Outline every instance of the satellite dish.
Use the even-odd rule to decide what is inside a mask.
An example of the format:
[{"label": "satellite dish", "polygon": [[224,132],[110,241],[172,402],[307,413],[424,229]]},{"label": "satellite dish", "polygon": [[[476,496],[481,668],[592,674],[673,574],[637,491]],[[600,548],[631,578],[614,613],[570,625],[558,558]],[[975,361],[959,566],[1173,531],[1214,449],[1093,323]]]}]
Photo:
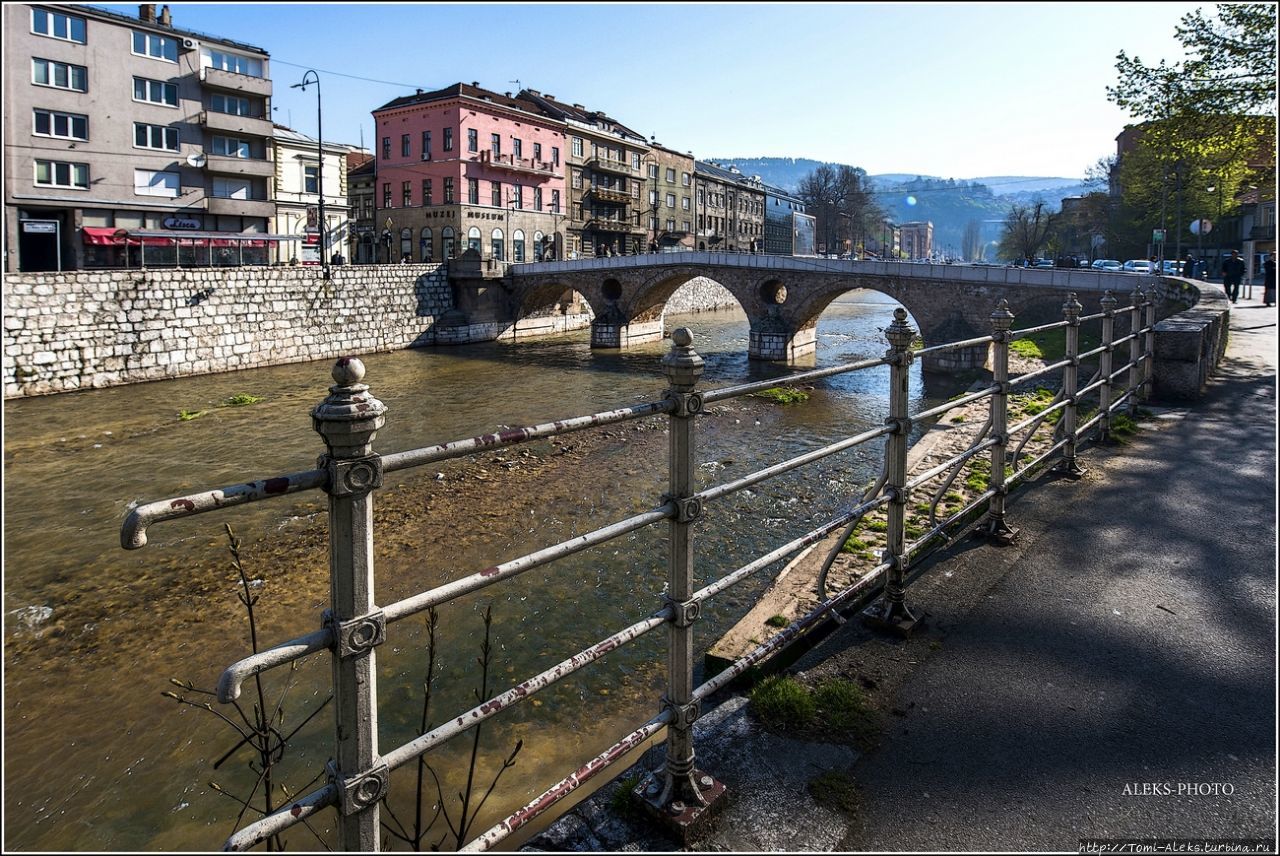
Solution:
[{"label": "satellite dish", "polygon": [[206,164],[207,160],[206,155],[200,152],[193,152],[187,156],[186,161],[188,165],[197,168],[201,168]]}]

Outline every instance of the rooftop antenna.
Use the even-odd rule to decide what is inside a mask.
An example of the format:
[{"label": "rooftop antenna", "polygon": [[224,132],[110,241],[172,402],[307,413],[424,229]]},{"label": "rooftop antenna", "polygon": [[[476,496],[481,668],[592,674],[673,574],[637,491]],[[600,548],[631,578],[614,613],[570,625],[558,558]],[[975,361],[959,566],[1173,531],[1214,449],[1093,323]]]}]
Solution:
[{"label": "rooftop antenna", "polygon": [[508,82],[515,84],[517,93],[523,90],[521,80],[517,79]]}]

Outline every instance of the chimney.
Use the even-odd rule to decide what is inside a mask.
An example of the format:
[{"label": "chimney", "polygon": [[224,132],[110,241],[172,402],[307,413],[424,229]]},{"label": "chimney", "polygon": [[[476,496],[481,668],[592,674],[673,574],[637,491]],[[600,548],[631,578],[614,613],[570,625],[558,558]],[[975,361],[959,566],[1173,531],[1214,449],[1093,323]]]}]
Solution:
[{"label": "chimney", "polygon": [[513,94],[509,91],[508,91],[504,93],[504,97],[511,98]]},{"label": "chimney", "polygon": [[424,94],[424,90],[420,88],[416,88],[416,94],[420,96]]},{"label": "chimney", "polygon": [[480,88],[478,81],[474,81],[470,84],[475,88]]},{"label": "chimney", "polygon": [[139,9],[139,19],[143,22],[155,22],[156,8],[155,4],[140,4]]},{"label": "chimney", "polygon": [[576,109],[585,112],[585,108],[583,105],[574,103],[576,104],[571,105]]},{"label": "chimney", "polygon": [[171,27],[171,17],[170,8],[168,5],[164,5],[159,16],[159,22],[162,26]]}]

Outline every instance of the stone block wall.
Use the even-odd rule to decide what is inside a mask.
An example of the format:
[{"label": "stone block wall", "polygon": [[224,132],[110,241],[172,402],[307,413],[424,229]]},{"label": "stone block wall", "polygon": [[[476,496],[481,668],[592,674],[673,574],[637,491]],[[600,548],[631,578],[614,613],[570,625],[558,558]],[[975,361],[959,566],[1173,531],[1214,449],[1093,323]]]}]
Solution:
[{"label": "stone block wall", "polygon": [[706,277],[699,276],[682,285],[665,305],[665,314],[685,314],[724,308],[739,308],[739,302],[728,289],[716,282]]},{"label": "stone block wall", "polygon": [[336,266],[327,282],[318,268],[256,268],[8,274],[4,281],[4,396],[8,398],[336,357],[343,354],[376,352],[433,343],[435,318],[451,307],[451,292],[443,265]]}]

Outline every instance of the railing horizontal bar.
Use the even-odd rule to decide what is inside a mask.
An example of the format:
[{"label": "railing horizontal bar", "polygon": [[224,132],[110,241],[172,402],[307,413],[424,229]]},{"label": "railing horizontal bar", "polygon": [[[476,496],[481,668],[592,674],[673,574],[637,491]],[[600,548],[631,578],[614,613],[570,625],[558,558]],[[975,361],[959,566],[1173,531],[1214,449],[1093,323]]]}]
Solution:
[{"label": "railing horizontal bar", "polygon": [[804,454],[755,472],[736,480],[713,487],[696,494],[696,498],[705,502],[725,496],[773,477],[861,444],[877,437],[892,433],[893,426],[883,426]]},{"label": "railing horizontal bar", "polygon": [[691,600],[699,602],[705,601],[719,594],[768,566],[804,548],[820,541],[855,518],[889,502],[889,497],[881,496],[863,503],[828,521],[817,528],[781,546],[698,591],[692,595]]},{"label": "railing horizontal bar", "polygon": [[990,335],[954,342],[945,343],[916,350],[912,352],[915,356],[920,356],[926,354],[931,354],[959,348],[973,346],[981,344],[988,344],[993,341],[993,337]]},{"label": "railing horizontal bar", "polygon": [[1077,320],[1081,323],[1101,319],[1107,316],[1105,312],[1100,312],[1094,314],[1083,316]]},{"label": "railing horizontal bar", "polygon": [[1105,414],[1100,412],[1079,427],[1076,432],[1078,436],[1082,435],[1090,428],[1100,422]]},{"label": "railing horizontal bar", "polygon": [[139,505],[130,512],[121,527],[121,546],[125,549],[139,549],[147,544],[147,528],[157,523],[321,487],[327,483],[328,476],[326,470],[310,470],[278,477],[249,482],[181,497],[172,498]]},{"label": "railing horizontal bar", "polygon": [[1010,331],[1011,336],[1015,338],[1024,336],[1028,334],[1050,330],[1068,326],[1068,321],[1063,320],[1038,326],[1015,330]]},{"label": "railing horizontal bar", "polygon": [[282,807],[275,812],[260,819],[237,831],[226,840],[223,846],[223,851],[245,851],[305,820],[325,808],[338,802],[338,794],[336,784],[330,783],[309,794]]},{"label": "railing horizontal bar", "polygon": [[855,594],[870,587],[890,566],[886,563],[882,563],[871,570],[864,576],[847,588],[817,605],[814,609],[739,659],[694,690],[693,695],[697,700],[705,699],[721,689],[750,668],[773,653],[784,648]]},{"label": "railing horizontal bar", "polygon": [[480,450],[506,446],[550,436],[554,436],[670,412],[674,405],[666,399],[581,417],[575,417],[527,427],[511,428],[462,440],[386,455],[382,457],[384,471],[390,472],[463,456]]},{"label": "railing horizontal bar", "polygon": [[1067,400],[1062,400],[1046,408],[1042,411],[1015,425],[1008,428],[1007,432],[1011,435],[1015,434],[1051,414],[1060,410],[1064,410],[1069,404]]},{"label": "railing horizontal bar", "polygon": [[1092,356],[1101,354],[1106,350],[1106,346],[1099,346],[1099,347],[1079,354],[1077,359],[1083,359]]},{"label": "railing horizontal bar", "polygon": [[[972,502],[955,512],[915,540],[907,544],[904,549],[908,555],[912,555],[933,537],[943,534],[946,528],[972,511],[994,495],[994,491],[990,491],[978,497]],[[943,547],[950,543],[949,537]]]},{"label": "railing horizontal bar", "polygon": [[1112,343],[1113,348],[1139,337],[1142,333],[1132,333],[1116,339]]},{"label": "railing horizontal bar", "polygon": [[1108,380],[1114,381],[1119,376],[1127,374],[1129,370],[1134,366],[1130,363],[1126,363],[1118,368],[1109,375],[1108,376]]},{"label": "railing horizontal bar", "polygon": [[1099,379],[1084,387],[1077,390],[1076,398],[1079,399],[1085,395],[1093,391],[1101,388],[1106,382],[1104,379]]},{"label": "railing horizontal bar", "polygon": [[780,377],[706,391],[702,395],[704,403],[712,403],[775,387],[781,385],[819,379],[888,364],[885,358],[874,358],[822,369],[818,369]]},{"label": "railing horizontal bar", "polygon": [[326,627],[302,637],[285,642],[234,663],[223,672],[217,685],[217,698],[220,703],[228,703],[240,697],[243,682],[254,675],[294,661],[309,655],[329,648],[333,642],[330,630]]},{"label": "railing horizontal bar", "polygon": [[1031,470],[1066,446],[1069,441],[1068,438],[1063,438],[1037,457],[1025,463],[1015,467],[1013,474],[1007,479],[1007,485],[1010,486],[1020,480],[1025,479]]},{"label": "railing horizontal bar", "polygon": [[622,630],[529,679],[455,717],[449,721],[384,755],[383,760],[392,771],[409,762],[438,745],[460,734],[567,676],[602,658],[622,645],[640,637],[670,620],[670,607],[657,614]]},{"label": "railing horizontal bar", "polygon": [[919,413],[912,417],[914,421],[920,421],[940,415],[954,409],[990,396],[999,391],[1000,387],[994,385],[960,397]]},{"label": "railing horizontal bar", "polygon": [[1108,410],[1109,413],[1113,413],[1122,408],[1128,398],[1132,398],[1136,390],[1127,390],[1118,396],[1116,400],[1109,405]]},{"label": "railing horizontal bar", "polygon": [[1070,360],[1063,360],[1056,363],[1046,365],[1038,370],[1021,375],[1012,379],[1012,384],[1019,385],[1025,382],[1045,374],[1060,370],[1070,364]]},{"label": "railing horizontal bar", "polygon": [[958,463],[967,460],[996,445],[998,441],[994,437],[980,443],[925,472],[918,475],[904,485],[904,490],[910,491],[922,485],[935,476],[949,469]]},{"label": "railing horizontal bar", "polygon": [[484,852],[538,816],[655,735],[669,723],[672,715],[668,709],[664,711],[631,733],[526,805],[461,848],[458,852]]},{"label": "railing horizontal bar", "polygon": [[410,616],[429,608],[518,575],[547,563],[582,551],[675,515],[676,509],[674,502],[668,502],[657,509],[643,513],[504,563],[486,569],[387,606],[383,610],[387,622],[391,623]]}]

